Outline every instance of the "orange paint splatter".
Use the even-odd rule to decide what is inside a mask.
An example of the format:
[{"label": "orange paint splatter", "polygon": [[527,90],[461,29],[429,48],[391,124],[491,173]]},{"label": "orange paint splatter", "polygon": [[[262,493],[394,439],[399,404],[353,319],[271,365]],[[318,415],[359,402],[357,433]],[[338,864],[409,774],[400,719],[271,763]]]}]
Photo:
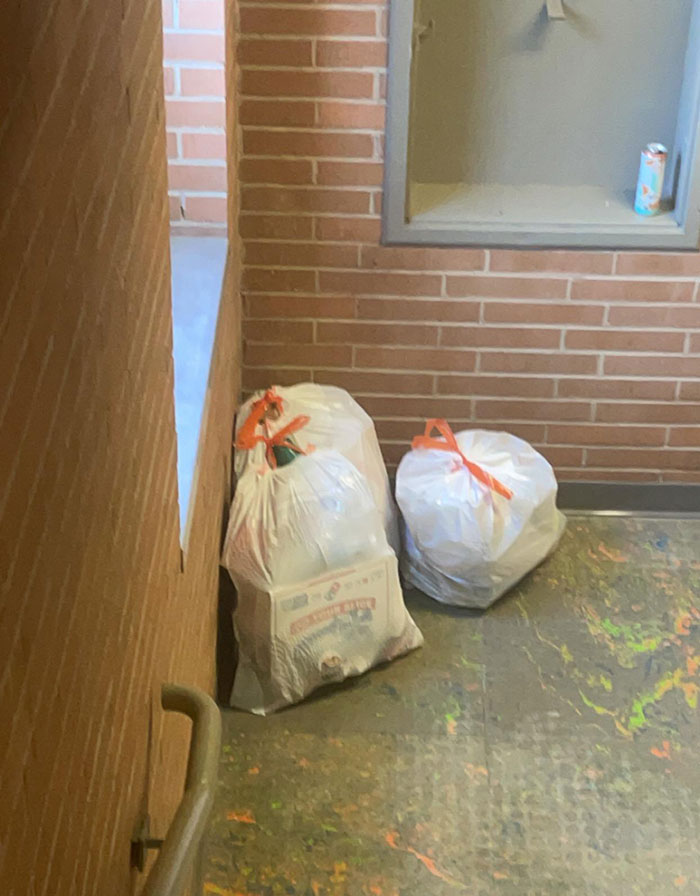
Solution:
[{"label": "orange paint splatter", "polygon": [[675,630],[677,634],[686,635],[690,634],[691,618],[690,614],[684,614],[676,619]]},{"label": "orange paint splatter", "polygon": [[663,759],[671,759],[670,745],[670,741],[662,741],[662,748],[651,748],[650,752],[658,758]]},{"label": "orange paint splatter", "polygon": [[430,857],[419,852],[412,847],[402,847],[397,844],[398,832],[392,831],[385,834],[385,840],[391,848],[408,853],[415,856],[426,868],[431,874],[439,879],[451,884],[458,884],[458,882],[441,871]]},{"label": "orange paint splatter", "polygon": [[374,896],[382,896],[383,892],[382,888],[378,886],[370,886],[370,891],[373,895]]},{"label": "orange paint splatter", "polygon": [[247,824],[256,824],[256,820],[253,814],[250,810],[245,810],[241,812],[232,811],[227,814],[227,820]]},{"label": "orange paint splatter", "polygon": [[682,888],[687,884],[688,880],[685,876],[679,875],[674,880],[674,885],[678,888]]},{"label": "orange paint splatter", "polygon": [[700,657],[696,656],[687,656],[686,662],[687,674],[690,676],[694,676],[697,672],[700,667]]},{"label": "orange paint splatter", "polygon": [[493,878],[496,880],[504,880],[509,879],[509,875],[506,873],[497,871],[493,871]]},{"label": "orange paint splatter", "polygon": [[249,775],[258,775],[260,772],[260,768],[256,766],[249,769],[248,772]]},{"label": "orange paint splatter", "polygon": [[457,725],[455,719],[449,719],[447,722],[447,733],[451,735],[455,735],[457,730]]},{"label": "orange paint splatter", "polygon": [[627,563],[627,557],[620,552],[614,549],[610,549],[601,543],[598,547],[598,551],[604,556],[613,562],[618,563]]},{"label": "orange paint splatter", "polygon": [[312,881],[311,883],[312,893],[313,891],[313,896],[320,896],[321,892],[320,886],[317,881]]}]

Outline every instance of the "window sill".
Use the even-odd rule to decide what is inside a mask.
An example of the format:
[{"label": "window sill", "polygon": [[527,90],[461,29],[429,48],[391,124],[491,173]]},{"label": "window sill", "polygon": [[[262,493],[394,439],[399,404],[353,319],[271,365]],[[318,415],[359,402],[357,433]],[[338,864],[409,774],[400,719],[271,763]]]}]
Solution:
[{"label": "window sill", "polygon": [[185,549],[188,533],[188,524],[194,499],[193,487],[211,363],[227,253],[227,239],[220,237],[193,237],[171,236],[171,255],[173,327],[173,347],[175,382],[175,415],[177,438],[177,467],[181,547]]}]

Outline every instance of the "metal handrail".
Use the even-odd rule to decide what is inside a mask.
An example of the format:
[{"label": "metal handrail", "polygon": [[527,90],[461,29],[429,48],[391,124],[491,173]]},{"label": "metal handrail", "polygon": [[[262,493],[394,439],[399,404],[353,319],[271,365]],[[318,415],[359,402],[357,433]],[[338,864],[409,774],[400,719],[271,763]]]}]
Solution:
[{"label": "metal handrail", "polygon": [[178,896],[184,887],[184,876],[192,862],[205,828],[213,804],[221,740],[221,718],[219,710],[212,698],[198,689],[172,684],[164,684],[161,693],[161,706],[167,711],[182,713],[193,720],[184,794],[162,844],[155,841],[147,842],[160,850],[142,891],[142,896]]}]

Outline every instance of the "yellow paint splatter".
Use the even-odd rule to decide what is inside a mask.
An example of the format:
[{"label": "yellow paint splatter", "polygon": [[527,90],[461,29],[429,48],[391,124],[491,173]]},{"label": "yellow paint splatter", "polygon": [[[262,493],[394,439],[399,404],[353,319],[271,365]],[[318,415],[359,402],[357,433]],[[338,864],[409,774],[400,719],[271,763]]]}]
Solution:
[{"label": "yellow paint splatter", "polygon": [[246,896],[243,894],[230,888],[223,888],[211,882],[204,882],[204,892],[208,894],[214,894],[214,896]]},{"label": "yellow paint splatter", "polygon": [[348,867],[345,862],[334,862],[334,872],[329,879],[334,883],[342,883],[346,881]]}]

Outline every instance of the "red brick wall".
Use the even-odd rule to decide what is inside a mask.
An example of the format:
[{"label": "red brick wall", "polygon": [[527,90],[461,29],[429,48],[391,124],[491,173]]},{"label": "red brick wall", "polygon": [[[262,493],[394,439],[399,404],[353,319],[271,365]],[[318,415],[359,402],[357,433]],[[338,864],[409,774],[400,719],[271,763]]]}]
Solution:
[{"label": "red brick wall", "polygon": [[129,842],[138,814],[149,807],[155,836],[165,833],[183,785],[189,724],[163,714],[158,705],[160,684],[171,679],[212,689],[220,528],[228,488],[231,421],[237,386],[238,269],[231,254],[220,318],[192,531],[183,566],[179,542],[174,417],[165,138],[162,83],[162,30],[159,0],[55,0],[50,4],[4,4],[0,18],[2,93],[0,97],[0,181],[4,188],[0,233],[3,249],[0,270],[0,451],[3,472],[0,489],[0,888],[4,896],[125,896],[137,890],[141,879],[129,869]]},{"label": "red brick wall", "polygon": [[456,427],[507,428],[534,442],[552,460],[562,478],[692,481],[700,480],[700,256],[598,252],[524,252],[379,247],[386,63],[386,2],[359,0],[350,3],[247,0],[242,4],[243,127],[241,231],[245,242],[245,387],[252,389],[270,383],[311,379],[343,385],[375,416],[388,462],[396,463],[426,416],[447,416]]},{"label": "red brick wall", "polygon": [[225,49],[224,24],[225,0],[163,0],[164,46],[164,79],[166,98],[166,113],[170,215],[174,233],[224,233],[226,226],[226,153],[224,61]]}]

